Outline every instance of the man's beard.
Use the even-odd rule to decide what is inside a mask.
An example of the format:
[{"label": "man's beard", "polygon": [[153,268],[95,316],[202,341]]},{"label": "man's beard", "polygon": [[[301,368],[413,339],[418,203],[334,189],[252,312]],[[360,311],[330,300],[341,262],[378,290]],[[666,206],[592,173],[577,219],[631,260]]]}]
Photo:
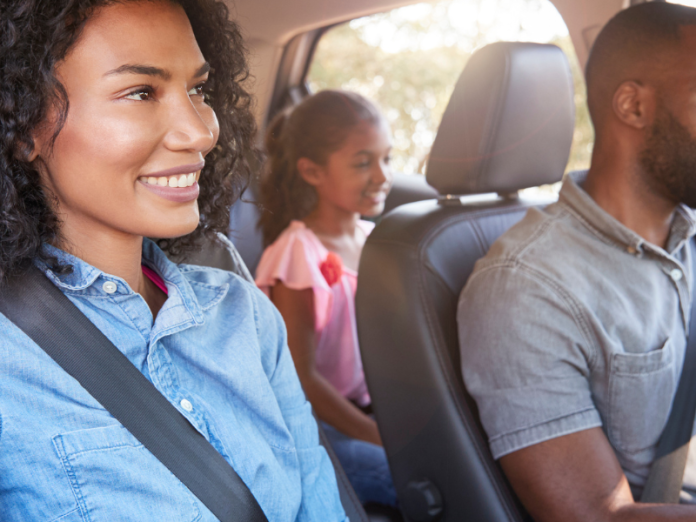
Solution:
[{"label": "man's beard", "polygon": [[639,160],[647,176],[646,181],[651,188],[674,203],[682,203],[692,208],[696,208],[696,141],[689,131],[664,105],[660,104],[655,120],[648,132],[644,147],[640,154]]}]

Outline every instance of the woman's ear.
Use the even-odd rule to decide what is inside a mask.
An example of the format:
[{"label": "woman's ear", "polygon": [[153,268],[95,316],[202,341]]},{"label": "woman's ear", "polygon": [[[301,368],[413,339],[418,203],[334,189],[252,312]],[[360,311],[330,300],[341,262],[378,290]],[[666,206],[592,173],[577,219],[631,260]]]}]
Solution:
[{"label": "woman's ear", "polygon": [[319,165],[310,159],[305,157],[303,157],[298,159],[297,166],[298,171],[303,180],[313,187],[319,186],[323,181],[323,175],[324,169]]},{"label": "woman's ear", "polygon": [[14,154],[16,159],[30,163],[34,161],[39,155],[39,149],[37,144],[35,140],[31,140],[34,142],[30,144],[23,142],[16,145],[15,147]]},{"label": "woman's ear", "polygon": [[26,148],[25,152],[24,152],[27,162],[31,163],[37,159],[39,155],[39,150],[37,145],[36,142],[35,142],[33,147],[25,146]]}]

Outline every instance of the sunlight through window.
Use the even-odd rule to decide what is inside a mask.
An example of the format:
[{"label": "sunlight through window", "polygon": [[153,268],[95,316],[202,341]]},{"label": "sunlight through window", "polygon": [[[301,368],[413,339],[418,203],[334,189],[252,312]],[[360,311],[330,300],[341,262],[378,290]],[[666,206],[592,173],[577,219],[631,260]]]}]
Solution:
[{"label": "sunlight through window", "polygon": [[557,44],[568,56],[575,82],[577,123],[568,171],[588,167],[594,138],[585,102],[584,78],[564,21],[549,0],[445,0],[434,3],[421,3],[358,19],[331,29],[321,39],[308,75],[309,88],[315,92],[329,87],[356,91],[376,101],[381,107],[391,124],[394,138],[394,169],[407,173],[422,172],[444,111],[457,80],[472,53],[484,45],[498,41],[526,41]]}]

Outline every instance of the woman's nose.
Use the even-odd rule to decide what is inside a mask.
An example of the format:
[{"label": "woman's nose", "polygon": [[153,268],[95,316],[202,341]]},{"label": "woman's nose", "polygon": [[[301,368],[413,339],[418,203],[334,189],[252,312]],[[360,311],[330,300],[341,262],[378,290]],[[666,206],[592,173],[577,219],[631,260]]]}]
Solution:
[{"label": "woman's nose", "polygon": [[165,145],[171,150],[197,152],[204,152],[209,150],[214,146],[215,136],[214,128],[216,124],[216,118],[210,107],[206,105],[204,109],[211,112],[210,118],[204,118],[187,96],[185,101],[172,107],[171,122],[171,127],[165,138]]}]

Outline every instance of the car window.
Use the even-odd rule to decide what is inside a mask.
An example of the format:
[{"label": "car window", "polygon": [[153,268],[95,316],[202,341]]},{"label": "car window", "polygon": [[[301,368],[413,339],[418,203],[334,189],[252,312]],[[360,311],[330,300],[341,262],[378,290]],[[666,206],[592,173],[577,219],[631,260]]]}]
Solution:
[{"label": "car window", "polygon": [[307,77],[309,88],[314,92],[329,88],[339,88],[356,91],[377,102],[385,113],[392,127],[394,140],[393,163],[395,170],[407,173],[422,173],[442,116],[455,84],[467,61],[476,49],[496,41],[527,41],[558,44],[568,56],[574,80],[577,123],[567,171],[589,167],[594,137],[585,100],[584,78],[564,21],[549,0],[446,0],[435,3],[421,3],[358,19],[335,27],[326,32],[319,41]]},{"label": "car window", "polygon": [[679,4],[692,7],[696,7],[696,0],[667,0],[668,4],[669,3]]}]

